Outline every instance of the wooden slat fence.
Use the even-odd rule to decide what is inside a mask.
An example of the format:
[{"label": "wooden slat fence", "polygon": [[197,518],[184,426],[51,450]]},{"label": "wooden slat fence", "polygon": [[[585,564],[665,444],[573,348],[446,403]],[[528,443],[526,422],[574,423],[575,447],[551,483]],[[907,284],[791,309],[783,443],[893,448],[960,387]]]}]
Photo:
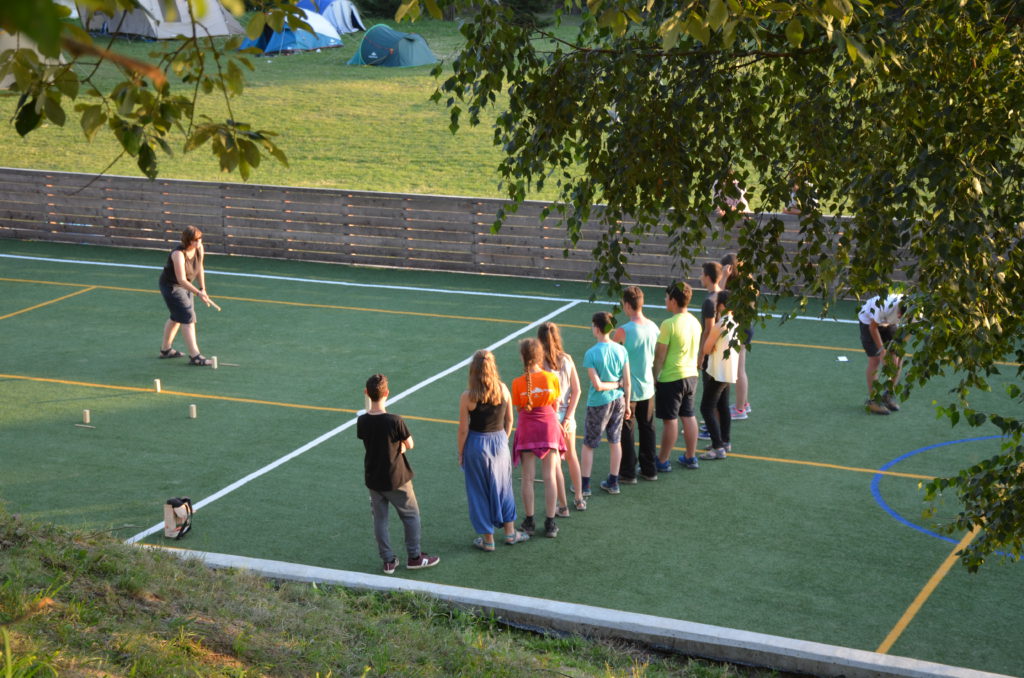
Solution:
[{"label": "wooden slat fence", "polygon": [[[559,280],[590,280],[594,267],[592,250],[604,230],[596,223],[587,224],[577,245],[573,249],[555,219],[541,220],[545,202],[527,202],[506,220],[499,234],[489,231],[504,200],[492,199],[270,186],[111,176],[0,168],[0,237],[166,250],[175,246],[185,225],[196,225],[203,231],[206,250],[211,253],[361,265],[535,277]],[[699,281],[699,267],[683,272],[667,251],[668,236],[660,232],[652,235],[631,255],[628,272],[633,283],[659,286],[681,277],[693,283]],[[794,246],[798,238],[798,218],[784,215],[788,245]],[[707,242],[707,259],[717,259],[728,250],[722,243]]]}]

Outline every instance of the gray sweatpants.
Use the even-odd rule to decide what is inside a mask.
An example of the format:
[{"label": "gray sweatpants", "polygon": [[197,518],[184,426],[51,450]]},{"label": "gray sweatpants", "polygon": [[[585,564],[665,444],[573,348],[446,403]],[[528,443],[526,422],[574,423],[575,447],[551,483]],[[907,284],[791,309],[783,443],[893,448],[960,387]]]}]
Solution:
[{"label": "gray sweatpants", "polygon": [[404,525],[406,551],[410,559],[419,557],[420,553],[421,526],[418,506],[412,483],[411,480],[397,489],[384,492],[369,490],[370,502],[374,525],[374,532],[382,561],[389,562],[395,558],[390,542],[388,504],[393,505]]}]

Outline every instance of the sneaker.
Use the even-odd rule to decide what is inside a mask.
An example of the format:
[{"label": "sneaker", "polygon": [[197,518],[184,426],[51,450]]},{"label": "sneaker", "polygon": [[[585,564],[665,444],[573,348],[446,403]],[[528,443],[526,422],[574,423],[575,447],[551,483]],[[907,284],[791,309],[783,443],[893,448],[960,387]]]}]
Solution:
[{"label": "sneaker", "polygon": [[890,415],[890,410],[885,405],[877,401],[869,399],[865,402],[865,406],[868,412],[879,415]]},{"label": "sneaker", "polygon": [[656,461],[656,468],[658,473],[668,473],[673,471],[673,469],[670,461],[663,462],[659,461]]},{"label": "sneaker", "polygon": [[528,535],[532,536],[534,533],[536,528],[534,520],[532,516],[527,516],[524,520],[520,527],[520,530]]},{"label": "sneaker", "polygon": [[431,567],[438,564],[441,559],[437,556],[431,556],[423,552],[416,558],[411,558],[407,563],[407,569],[419,569]]},{"label": "sneaker", "polygon": [[725,459],[727,455],[726,449],[722,448],[710,449],[698,456],[702,460],[710,460]]},{"label": "sneaker", "polygon": [[646,481],[657,481],[658,477],[657,473],[650,475],[645,474],[641,472],[638,477]]},{"label": "sneaker", "polygon": [[610,494],[620,494],[620,488],[618,483],[614,484],[610,484],[607,480],[603,480],[600,484],[600,488]]},{"label": "sneaker", "polygon": [[699,469],[699,463],[696,457],[690,458],[686,458],[685,455],[680,455],[678,458],[679,463],[686,469],[694,470]]},{"label": "sneaker", "polygon": [[637,478],[633,477],[632,478],[628,477],[620,476],[619,483],[623,485],[637,485],[638,483]]},{"label": "sneaker", "polygon": [[581,496],[584,498],[592,496],[591,488],[587,487],[581,491]]},{"label": "sneaker", "polygon": [[383,565],[383,572],[386,574],[394,574],[399,564],[398,558],[395,558],[390,561],[385,561]]},{"label": "sneaker", "polygon": [[885,407],[892,412],[900,411],[900,407],[898,403],[894,398],[891,393],[887,392],[883,394],[883,395],[881,400]]},{"label": "sneaker", "polygon": [[698,433],[698,439],[705,440],[710,440],[710,434],[707,428],[706,424],[701,423]]},{"label": "sneaker", "polygon": [[551,538],[555,538],[559,531],[557,524],[554,518],[546,518],[544,527],[545,533],[545,537]]},{"label": "sneaker", "polygon": [[749,402],[745,404],[744,410],[747,414],[751,414],[752,410],[751,404]]},{"label": "sneaker", "polygon": [[738,409],[735,405],[730,406],[730,411],[731,419],[736,420],[742,420],[748,418],[748,414],[746,408],[742,410]]}]

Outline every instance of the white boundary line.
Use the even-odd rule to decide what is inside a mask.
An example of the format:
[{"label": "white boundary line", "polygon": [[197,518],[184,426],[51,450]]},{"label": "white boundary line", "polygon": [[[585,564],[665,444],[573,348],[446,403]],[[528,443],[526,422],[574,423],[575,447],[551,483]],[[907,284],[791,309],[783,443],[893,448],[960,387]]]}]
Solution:
[{"label": "white boundary line", "polygon": [[[232,492],[332,438],[354,425],[357,420],[357,416],[231,484],[193,504],[194,510],[198,510]],[[573,307],[582,302],[575,300],[564,305],[552,312],[497,341],[485,348],[492,351]],[[389,404],[394,403],[468,365],[472,359],[472,355],[458,363],[426,379],[393,397],[389,398]],[[134,543],[163,529],[164,525],[160,522],[126,540],[126,543]]]},{"label": "white boundary line", "polygon": [[[214,275],[317,284],[344,286],[351,287],[428,293],[506,298],[541,301],[591,303],[606,305],[617,305],[617,301],[596,301],[551,297],[465,290],[448,290],[442,289],[352,282],[321,279],[313,279],[262,274],[207,270],[207,274]],[[79,260],[59,259],[0,253],[1,258],[48,262],[149,270],[162,270],[162,267],[153,266]],[[842,324],[858,324],[857,320],[834,318],[823,318],[811,316],[796,316],[792,319],[825,322],[834,322]],[[783,315],[772,313],[764,316],[778,319]]]}]

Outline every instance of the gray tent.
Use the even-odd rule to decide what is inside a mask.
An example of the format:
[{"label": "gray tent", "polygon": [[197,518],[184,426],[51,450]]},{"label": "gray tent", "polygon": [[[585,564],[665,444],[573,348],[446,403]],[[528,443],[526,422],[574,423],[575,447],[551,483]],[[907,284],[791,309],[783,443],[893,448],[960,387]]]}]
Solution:
[{"label": "gray tent", "polygon": [[[128,12],[119,10],[112,17],[102,12],[90,11],[87,6],[79,4],[78,9],[83,25],[88,31],[153,39],[170,39],[180,35],[192,36],[193,26],[189,19],[189,0],[173,0],[177,13],[165,12],[161,0],[139,0],[139,8]],[[235,18],[216,0],[205,0],[205,14],[196,17],[195,29],[197,36],[220,36],[243,33],[243,29]]]}]

